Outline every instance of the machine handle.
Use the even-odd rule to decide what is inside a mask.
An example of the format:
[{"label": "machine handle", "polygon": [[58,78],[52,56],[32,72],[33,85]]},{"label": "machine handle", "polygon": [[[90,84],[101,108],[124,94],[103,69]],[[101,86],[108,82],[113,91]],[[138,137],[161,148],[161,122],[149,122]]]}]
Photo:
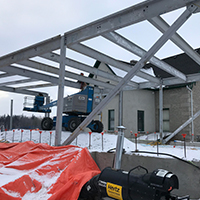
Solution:
[{"label": "machine handle", "polygon": [[130,191],[130,179],[129,176],[130,178],[130,173],[135,170],[138,169],[142,169],[146,171],[147,174],[148,172],[148,170],[144,167],[139,165],[139,166],[132,168],[128,173],[128,195],[129,199],[134,200],[131,198]]}]

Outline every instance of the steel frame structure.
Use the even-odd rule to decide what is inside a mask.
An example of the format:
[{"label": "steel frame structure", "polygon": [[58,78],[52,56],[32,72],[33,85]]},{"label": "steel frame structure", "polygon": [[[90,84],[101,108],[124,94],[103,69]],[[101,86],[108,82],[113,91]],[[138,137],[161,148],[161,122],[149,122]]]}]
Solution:
[{"label": "steel frame structure", "polygon": [[[62,145],[70,144],[76,137],[104,107],[113,97],[126,87],[134,89],[139,89],[156,87],[160,87],[160,111],[162,107],[162,85],[170,85],[200,81],[200,74],[186,75],[153,55],[169,40],[170,40],[195,61],[200,65],[200,55],[176,32],[191,15],[199,12],[200,0],[148,0],[128,8],[83,26],[73,30],[20,50],[4,56],[0,57],[0,72],[1,70],[0,78],[7,77],[15,75],[19,75],[27,78],[19,81],[10,81],[0,84],[0,90],[31,95],[36,95],[39,91],[29,90],[44,87],[58,85],[58,98],[57,117],[55,145],[61,145],[61,127],[64,87],[65,86],[76,88],[80,87],[78,80],[94,85],[98,85],[101,89],[106,89],[110,91],[106,97],[80,125]],[[147,51],[143,49],[115,31],[127,27],[145,20],[155,26],[162,34],[156,43]],[[136,55],[142,58],[133,66],[119,61],[114,58],[88,46],[82,43],[88,40],[100,36],[111,42]],[[66,56],[67,48],[110,65],[115,68],[120,69],[128,73],[123,78],[116,75],[109,74],[99,69],[94,68],[84,63],[73,60]],[[172,75],[174,77],[161,79],[150,75],[140,69],[148,62],[149,62]],[[185,7],[185,10],[171,26],[166,23],[161,17],[162,14]],[[116,84],[111,84],[106,82],[79,75],[64,68],[67,66],[94,74],[113,81]],[[40,79],[46,83],[37,85],[18,87],[17,84],[32,82]],[[56,62],[59,64],[59,68],[43,62],[35,61],[36,56],[37,57]],[[137,83],[130,80],[136,75],[146,80],[141,83]],[[160,134],[162,131],[162,118],[160,118]],[[59,54],[54,52],[60,50]],[[44,95],[47,96],[46,92]]]}]

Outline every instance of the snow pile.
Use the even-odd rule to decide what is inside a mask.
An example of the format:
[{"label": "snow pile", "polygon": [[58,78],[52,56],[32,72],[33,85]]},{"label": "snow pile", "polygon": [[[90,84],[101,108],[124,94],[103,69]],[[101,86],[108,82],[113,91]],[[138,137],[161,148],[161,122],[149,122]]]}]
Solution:
[{"label": "snow pile", "polygon": [[[91,133],[91,146],[89,143],[90,139],[89,133],[85,132],[78,135],[77,139],[76,139],[70,144],[82,147],[87,147],[90,152],[98,151],[96,152],[105,152],[116,147],[117,135],[114,134],[104,133],[103,136],[99,133]],[[9,142],[19,142],[30,141],[30,138],[34,142],[38,144],[40,140],[42,143],[46,143],[50,145],[54,145],[55,141],[55,131],[47,131],[31,130],[33,131],[27,130],[17,130],[13,131],[9,131],[0,133],[0,141],[5,139]],[[191,146],[186,148],[186,158],[183,157],[185,156],[184,149],[184,145],[180,146],[170,145],[159,145],[159,153],[166,153],[174,155],[178,157],[186,159],[192,161],[200,161],[200,147],[193,147]],[[152,141],[157,139],[154,133],[153,134],[141,136],[138,140],[150,140],[149,144],[145,144],[137,143],[137,150],[142,151],[157,152],[157,147]],[[135,142],[133,142],[125,138],[124,141],[124,148],[127,153],[131,155],[131,152],[136,150]],[[62,131],[61,142],[63,142],[70,136],[71,132]],[[143,156],[156,156],[158,155],[146,154],[140,154]]]}]

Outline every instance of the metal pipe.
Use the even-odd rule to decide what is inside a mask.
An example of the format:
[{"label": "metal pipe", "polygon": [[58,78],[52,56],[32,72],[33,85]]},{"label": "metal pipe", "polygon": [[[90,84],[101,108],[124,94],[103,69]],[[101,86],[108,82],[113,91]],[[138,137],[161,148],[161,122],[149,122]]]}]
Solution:
[{"label": "metal pipe", "polygon": [[116,152],[115,157],[114,168],[116,169],[120,169],[121,167],[121,161],[123,149],[124,139],[124,130],[127,129],[123,126],[119,126],[117,127],[118,131],[118,135],[116,147]]},{"label": "metal pipe", "polygon": [[186,86],[190,93],[191,108],[191,119],[192,117],[191,126],[191,133],[192,137],[190,138],[192,138],[192,142],[194,142],[194,122],[193,118],[194,114],[193,107],[193,93],[192,89],[187,86]]}]

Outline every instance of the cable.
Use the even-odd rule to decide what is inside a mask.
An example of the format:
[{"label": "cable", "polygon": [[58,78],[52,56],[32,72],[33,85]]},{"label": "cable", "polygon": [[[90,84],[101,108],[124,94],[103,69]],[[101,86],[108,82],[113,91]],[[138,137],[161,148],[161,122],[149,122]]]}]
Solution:
[{"label": "cable", "polygon": [[[155,154],[163,155],[167,156],[172,157],[178,160],[188,164],[200,170],[200,167],[196,165],[190,161],[184,160],[174,155],[166,153],[152,152],[145,151],[141,151],[137,150],[138,151],[131,151],[131,153],[136,153],[134,154],[138,153],[136,154],[140,153]],[[117,148],[113,148],[109,150],[108,149],[107,153],[111,153]],[[123,153],[125,153],[125,151],[123,148]]]},{"label": "cable", "polygon": [[180,161],[184,162],[191,165],[196,168],[200,170],[200,167],[196,165],[190,161],[184,160],[178,157],[171,154],[165,153],[154,152],[140,151],[131,151],[131,153],[143,153],[156,154],[168,156],[170,156],[174,158],[179,160]]}]

